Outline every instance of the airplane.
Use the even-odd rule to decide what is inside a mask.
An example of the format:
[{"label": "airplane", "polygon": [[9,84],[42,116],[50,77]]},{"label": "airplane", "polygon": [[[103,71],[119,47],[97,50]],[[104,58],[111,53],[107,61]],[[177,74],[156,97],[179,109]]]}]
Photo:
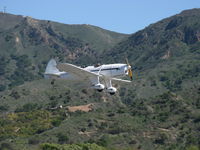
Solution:
[{"label": "airplane", "polygon": [[[132,78],[132,73],[131,66],[126,58],[126,64],[119,64],[121,63],[113,64],[106,64],[102,65],[90,66],[83,68],[80,67],[69,63],[58,63],[54,60],[56,59],[52,59],[48,62],[44,75],[45,78],[59,78],[71,80],[79,80],[90,81],[91,83],[92,88],[93,88],[98,91],[101,92],[105,89],[110,95],[114,95],[117,91],[117,89],[116,88],[112,86],[112,81],[123,82],[129,83]],[[115,77],[122,77],[127,75],[130,77],[130,80],[125,80]]]}]

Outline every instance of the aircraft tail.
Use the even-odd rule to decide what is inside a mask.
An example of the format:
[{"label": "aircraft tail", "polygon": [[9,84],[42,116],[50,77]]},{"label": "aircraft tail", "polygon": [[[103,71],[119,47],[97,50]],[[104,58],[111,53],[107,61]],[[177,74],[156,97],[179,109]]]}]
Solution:
[{"label": "aircraft tail", "polygon": [[48,63],[44,74],[44,78],[49,79],[51,78],[56,79],[60,78],[63,79],[76,80],[76,78],[71,74],[63,71],[59,71],[58,67],[57,69],[57,64],[55,60],[56,59],[51,59]]},{"label": "aircraft tail", "polygon": [[48,62],[44,75],[45,78],[50,78],[50,77],[59,75],[60,72],[56,66],[57,66],[57,64],[55,60],[56,59],[52,59]]}]

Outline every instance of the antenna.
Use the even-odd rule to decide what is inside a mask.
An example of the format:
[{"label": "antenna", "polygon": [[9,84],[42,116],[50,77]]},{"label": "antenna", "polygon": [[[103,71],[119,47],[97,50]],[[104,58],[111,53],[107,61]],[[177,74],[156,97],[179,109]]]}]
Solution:
[{"label": "antenna", "polygon": [[3,13],[6,13],[6,6],[4,6],[3,11]]}]

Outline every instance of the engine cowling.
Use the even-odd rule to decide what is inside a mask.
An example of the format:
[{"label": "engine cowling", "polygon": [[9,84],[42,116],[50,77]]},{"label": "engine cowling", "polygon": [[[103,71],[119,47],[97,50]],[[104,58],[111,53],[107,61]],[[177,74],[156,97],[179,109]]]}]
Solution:
[{"label": "engine cowling", "polygon": [[105,86],[103,84],[97,83],[99,84],[96,84],[92,87],[95,89],[100,92],[104,90]]},{"label": "engine cowling", "polygon": [[107,87],[107,92],[111,94],[109,95],[114,95],[116,93],[117,89],[114,87],[109,87],[108,89]]}]

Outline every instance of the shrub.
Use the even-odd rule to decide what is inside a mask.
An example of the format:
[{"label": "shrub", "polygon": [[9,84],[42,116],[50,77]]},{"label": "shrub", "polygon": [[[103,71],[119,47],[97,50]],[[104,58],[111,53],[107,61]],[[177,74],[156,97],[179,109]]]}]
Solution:
[{"label": "shrub", "polygon": [[96,144],[88,144],[90,143],[82,144],[63,144],[65,145],[53,144],[45,143],[41,145],[41,149],[44,150],[106,150],[105,148]]},{"label": "shrub", "polygon": [[8,143],[2,143],[0,147],[1,150],[13,150],[12,146]]},{"label": "shrub", "polygon": [[5,105],[1,105],[0,108],[0,112],[3,112],[8,110],[9,106]]},{"label": "shrub", "polygon": [[63,134],[64,133],[60,133],[56,136],[58,137],[58,142],[61,144],[68,143],[69,139],[68,136]]},{"label": "shrub", "polygon": [[56,120],[55,118],[52,122],[52,125],[56,127],[60,125],[62,121],[62,119],[61,121],[58,117]]},{"label": "shrub", "polygon": [[6,88],[6,86],[4,85],[0,85],[0,92],[5,90]]},{"label": "shrub", "polygon": [[46,143],[41,145],[42,150],[60,150],[60,149],[57,144],[52,144]]},{"label": "shrub", "polygon": [[33,137],[29,139],[28,142],[30,144],[35,145],[39,144],[40,141],[39,141],[38,137]]},{"label": "shrub", "polygon": [[101,137],[97,142],[97,144],[101,146],[106,147],[109,145],[110,141],[109,137],[105,135]]},{"label": "shrub", "polygon": [[187,146],[186,150],[198,150],[200,149],[196,146],[192,145],[188,147]]},{"label": "shrub", "polygon": [[24,105],[23,104],[22,108],[18,108],[14,111],[17,112],[27,112],[35,110],[38,108],[38,105],[33,103],[28,103]]},{"label": "shrub", "polygon": [[17,91],[13,90],[10,95],[12,97],[16,99],[19,99],[20,97],[19,93]]}]

